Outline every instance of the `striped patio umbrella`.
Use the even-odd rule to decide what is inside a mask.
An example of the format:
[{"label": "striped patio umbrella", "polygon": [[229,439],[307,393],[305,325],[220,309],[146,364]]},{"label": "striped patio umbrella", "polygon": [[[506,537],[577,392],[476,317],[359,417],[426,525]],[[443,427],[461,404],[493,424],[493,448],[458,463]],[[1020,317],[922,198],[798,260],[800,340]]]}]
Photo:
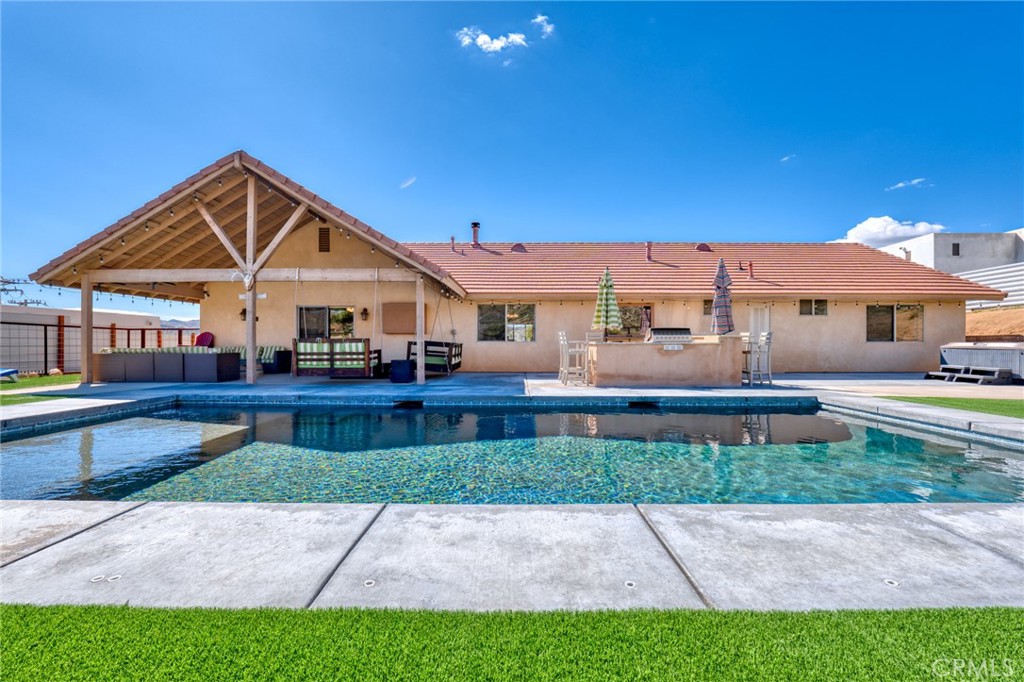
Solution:
[{"label": "striped patio umbrella", "polygon": [[606,336],[609,329],[615,330],[621,328],[621,318],[610,270],[607,266],[598,284],[598,292],[597,303],[592,325],[592,329],[602,329]]},{"label": "striped patio umbrella", "polygon": [[729,288],[732,282],[724,263],[724,259],[720,258],[718,264],[714,282],[714,296],[712,304],[712,333],[722,335],[729,333],[735,329],[733,321],[731,295]]}]

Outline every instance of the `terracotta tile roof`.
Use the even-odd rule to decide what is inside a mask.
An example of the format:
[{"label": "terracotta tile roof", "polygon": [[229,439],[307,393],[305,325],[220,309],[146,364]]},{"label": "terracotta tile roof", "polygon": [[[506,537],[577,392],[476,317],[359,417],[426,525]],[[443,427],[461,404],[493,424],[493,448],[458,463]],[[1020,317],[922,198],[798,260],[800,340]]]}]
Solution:
[{"label": "terracotta tile roof", "polygon": [[[733,282],[733,295],[742,298],[874,297],[890,299],[1002,299],[1003,292],[919,265],[856,243],[708,243],[709,251],[696,250],[697,242],[652,243],[652,261],[647,260],[645,242],[504,243],[456,244],[454,252],[450,243],[406,243],[408,247],[446,270],[465,288],[470,296],[595,296],[598,279],[606,266],[610,267],[619,297],[645,297],[690,295],[710,298],[718,258],[724,258]],[[753,278],[749,278],[749,261],[753,262]]]}]

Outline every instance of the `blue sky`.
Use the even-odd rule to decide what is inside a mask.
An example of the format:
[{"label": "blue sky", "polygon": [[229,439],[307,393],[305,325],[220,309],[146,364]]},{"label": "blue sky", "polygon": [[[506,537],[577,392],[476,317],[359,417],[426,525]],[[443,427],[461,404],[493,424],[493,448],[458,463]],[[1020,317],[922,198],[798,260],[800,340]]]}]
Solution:
[{"label": "blue sky", "polygon": [[[1024,8],[1022,3],[412,3],[2,3],[2,275],[23,276],[219,157],[240,147],[397,240],[412,241],[468,240],[470,220],[481,221],[483,240],[560,241],[619,240],[818,241],[838,239],[857,226],[871,239],[888,230],[1004,231],[1024,226]],[[27,288],[28,296],[77,306],[77,296]],[[166,315],[196,315],[192,307],[142,307]],[[132,307],[103,297],[101,307]]]}]

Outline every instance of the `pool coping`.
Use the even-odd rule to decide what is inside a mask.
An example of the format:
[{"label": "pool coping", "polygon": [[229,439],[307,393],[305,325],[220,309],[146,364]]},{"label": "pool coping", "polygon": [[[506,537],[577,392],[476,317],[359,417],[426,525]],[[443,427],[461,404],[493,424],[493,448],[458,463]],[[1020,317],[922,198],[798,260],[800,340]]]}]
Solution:
[{"label": "pool coping", "polygon": [[522,395],[496,397],[487,395],[443,396],[390,394],[351,396],[295,393],[282,395],[247,393],[212,396],[208,393],[173,390],[154,397],[71,399],[94,404],[76,406],[60,411],[54,400],[46,403],[47,410],[40,414],[0,419],[0,439],[21,438],[45,431],[70,428],[108,419],[133,416],[156,410],[192,405],[209,405],[213,399],[218,405],[298,407],[333,406],[374,409],[395,408],[414,402],[417,407],[442,409],[509,407],[626,408],[644,402],[652,408],[789,409],[817,408],[958,439],[1012,449],[1024,449],[1024,420],[940,407],[894,401],[870,396],[855,396],[825,391],[792,395],[712,395],[666,396],[653,391],[649,394],[582,396],[544,396]]}]

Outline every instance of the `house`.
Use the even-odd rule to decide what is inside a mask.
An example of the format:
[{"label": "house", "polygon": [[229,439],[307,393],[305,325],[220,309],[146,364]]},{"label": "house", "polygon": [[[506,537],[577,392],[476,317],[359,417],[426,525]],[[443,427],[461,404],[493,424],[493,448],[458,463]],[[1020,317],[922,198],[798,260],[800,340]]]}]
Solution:
[{"label": "house", "polygon": [[[30,276],[41,284],[82,288],[82,310],[90,311],[93,289],[199,303],[202,327],[216,335],[218,345],[246,345],[251,358],[258,344],[289,345],[293,339],[346,335],[370,339],[386,361],[405,357],[407,345],[429,339],[462,342],[464,371],[555,371],[558,364],[557,331],[580,337],[590,328],[599,276],[609,266],[632,336],[638,336],[644,316],[655,326],[687,326],[696,333],[709,332],[712,283],[719,258],[724,259],[734,281],[732,288],[738,331],[773,331],[773,363],[776,371],[922,371],[936,366],[941,344],[964,339],[964,300],[1003,298],[1003,293],[857,244],[725,243],[693,241],[668,243],[498,243],[482,241],[477,223],[471,240],[400,244],[244,152],[229,154],[53,260]],[[83,358],[92,354],[90,333],[83,337]]]}]

